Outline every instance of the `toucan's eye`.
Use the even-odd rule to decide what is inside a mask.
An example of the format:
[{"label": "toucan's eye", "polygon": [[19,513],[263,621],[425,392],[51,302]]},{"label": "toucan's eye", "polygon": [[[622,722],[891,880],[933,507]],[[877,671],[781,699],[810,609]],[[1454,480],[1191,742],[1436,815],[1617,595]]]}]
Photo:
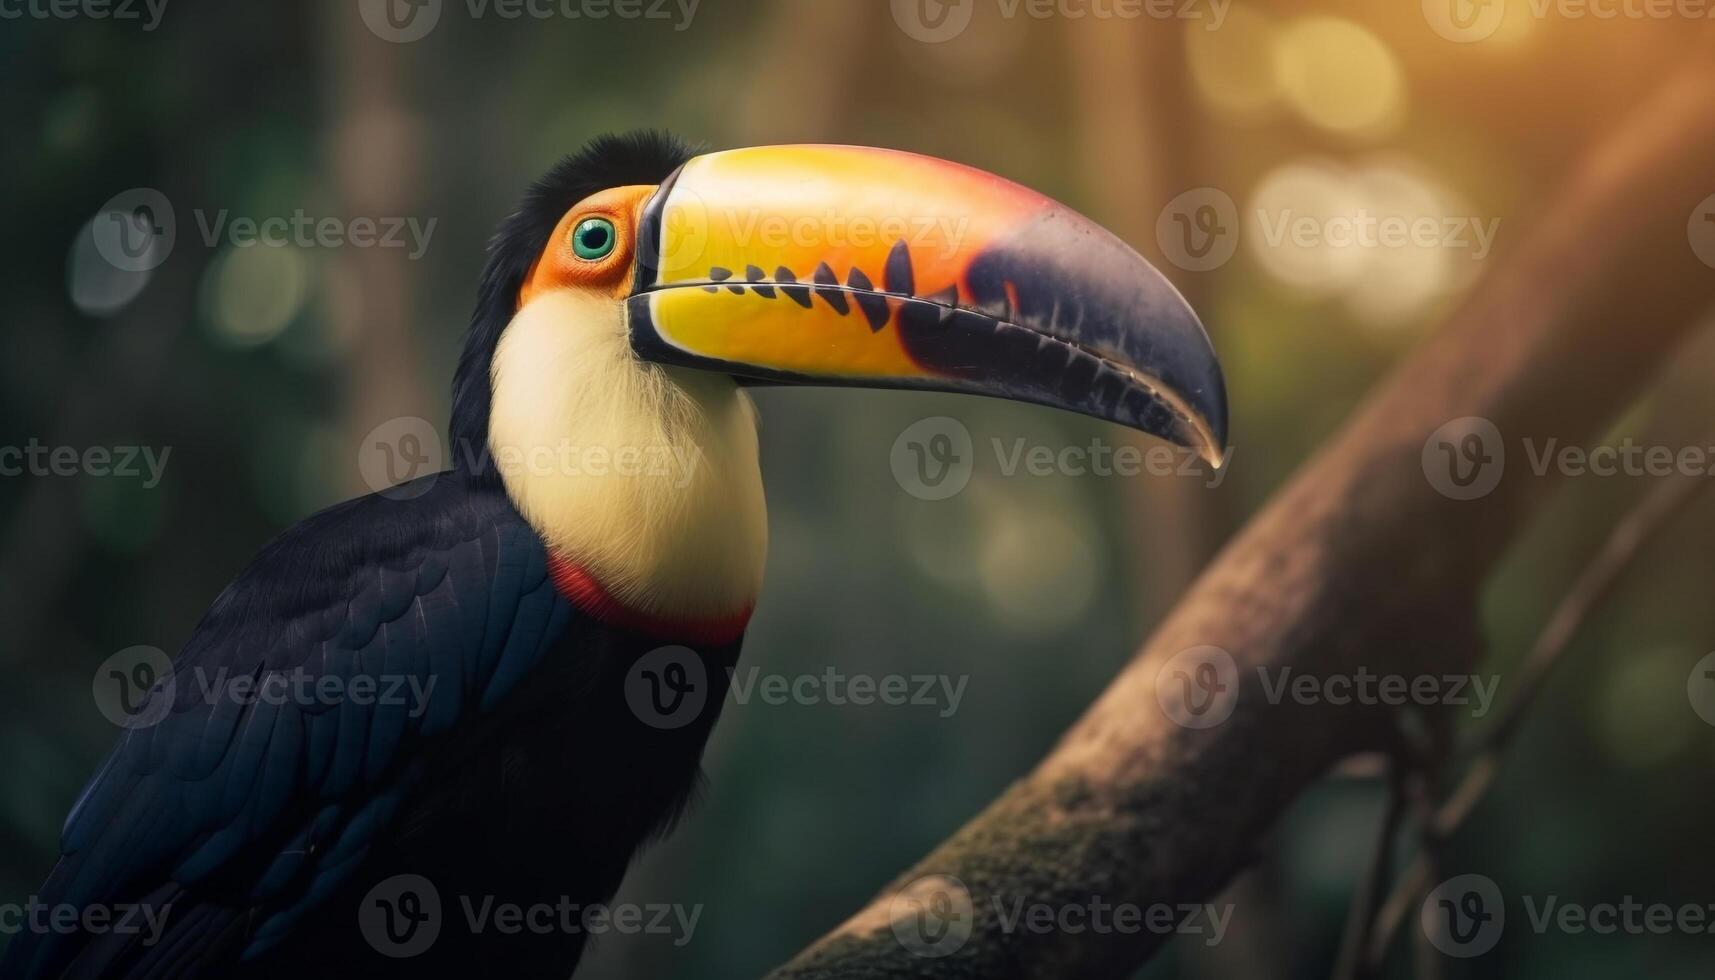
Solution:
[{"label": "toucan's eye", "polygon": [[586,260],[599,260],[609,255],[615,247],[617,236],[613,223],[605,218],[591,217],[579,222],[574,229],[571,237],[574,252],[580,258]]}]

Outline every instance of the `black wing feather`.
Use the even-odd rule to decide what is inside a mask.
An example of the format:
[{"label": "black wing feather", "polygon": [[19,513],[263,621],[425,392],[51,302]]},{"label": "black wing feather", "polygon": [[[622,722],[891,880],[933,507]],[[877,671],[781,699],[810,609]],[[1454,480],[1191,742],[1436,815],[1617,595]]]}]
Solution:
[{"label": "black wing feather", "polygon": [[[41,893],[42,902],[82,907],[174,899],[195,904],[172,910],[160,941],[144,949],[138,937],[19,934],[0,967],[0,975],[27,978],[90,974],[123,963],[123,976],[176,975],[238,943],[246,957],[264,952],[344,882],[399,810],[427,742],[498,706],[527,676],[574,614],[551,584],[541,543],[501,493],[483,490],[455,472],[436,475],[420,497],[369,496],[332,508],[294,527],[269,547],[218,599],[150,698],[173,697],[171,711],[156,725],[127,732],[72,811],[62,836],[62,857]],[[297,671],[312,694],[323,677],[355,696],[240,700],[218,695],[235,677]],[[380,698],[393,677],[415,682],[426,699]],[[355,697],[360,677],[378,683],[375,699]]]}]

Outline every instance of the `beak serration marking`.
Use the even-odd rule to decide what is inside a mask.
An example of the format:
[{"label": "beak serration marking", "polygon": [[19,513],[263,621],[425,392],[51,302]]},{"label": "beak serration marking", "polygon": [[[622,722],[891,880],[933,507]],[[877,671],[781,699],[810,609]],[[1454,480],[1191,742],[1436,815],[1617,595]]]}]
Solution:
[{"label": "beak serration marking", "polygon": [[794,285],[797,281],[796,276],[786,266],[780,266],[776,272],[776,279],[781,283],[780,288],[781,292],[793,301],[805,309],[809,309],[812,304],[809,287]]},{"label": "beak serration marking", "polygon": [[905,240],[901,239],[895,243],[889,254],[884,267],[884,291],[909,297],[915,294],[914,272],[911,259],[909,246]]},{"label": "beak serration marking", "polygon": [[[966,310],[960,304],[961,291],[957,283],[924,297],[915,294],[915,274],[909,244],[901,238],[893,244],[884,263],[882,288],[878,290],[866,272],[854,265],[842,285],[828,262],[820,262],[811,274],[812,285],[805,285],[784,265],[778,266],[771,281],[764,269],[751,263],[745,267],[743,282],[734,280],[732,270],[717,266],[710,267],[704,292],[718,292],[722,286],[736,295],[749,291],[769,300],[781,293],[804,309],[812,309],[813,297],[820,296],[837,315],[849,316],[855,304],[873,332],[880,333],[898,312],[901,329],[911,336],[933,327],[943,327]],[[973,287],[979,295],[977,311],[994,318],[1002,325],[1016,327],[1021,308],[1016,285],[1011,279],[990,274]],[[1061,306],[1057,299],[1048,320],[1058,322]],[[1020,331],[1039,344],[1048,340],[1028,331]]]},{"label": "beak serration marking", "polygon": [[817,285],[813,291],[843,316],[849,313],[850,307],[844,292],[840,287],[838,280],[830,266],[825,262],[820,262],[816,268],[812,278]]},{"label": "beak serration marking", "polygon": [[887,323],[890,316],[886,297],[874,291],[873,283],[862,270],[855,266],[848,273],[847,286],[855,291],[852,296],[868,321],[872,332],[879,332]]},{"label": "beak serration marking", "polygon": [[[732,271],[721,267],[712,267],[710,271],[710,278],[718,282],[725,282],[731,278]],[[745,291],[744,286],[731,283],[727,283],[726,287],[732,294],[741,294]],[[716,291],[713,287],[709,291]]]},{"label": "beak serration marking", "polygon": [[759,295],[772,300],[775,296],[775,289],[773,285],[761,282],[765,276],[765,271],[752,263],[746,267],[746,276],[747,282],[753,284],[751,288]]},{"label": "beak serration marking", "polygon": [[[731,293],[741,294],[748,289],[767,299],[775,299],[777,291],[807,310],[812,307],[812,294],[819,296],[840,316],[849,315],[854,301],[873,332],[881,332],[892,318],[894,307],[888,301],[888,295],[915,300],[915,277],[908,243],[902,239],[896,241],[885,260],[882,289],[877,290],[874,283],[860,267],[852,266],[842,286],[833,270],[825,261],[818,264],[812,275],[813,286],[800,285],[796,275],[786,266],[778,266],[773,281],[764,281],[768,273],[754,264],[746,265],[744,283],[732,282],[733,270],[717,266],[711,267],[707,277],[712,281],[701,288],[706,292],[717,293],[723,283]],[[955,284],[932,297],[922,297],[943,305],[957,305],[958,290]],[[900,308],[903,315],[922,314],[903,303]],[[938,316],[938,323],[944,323],[952,311],[943,309]]]}]

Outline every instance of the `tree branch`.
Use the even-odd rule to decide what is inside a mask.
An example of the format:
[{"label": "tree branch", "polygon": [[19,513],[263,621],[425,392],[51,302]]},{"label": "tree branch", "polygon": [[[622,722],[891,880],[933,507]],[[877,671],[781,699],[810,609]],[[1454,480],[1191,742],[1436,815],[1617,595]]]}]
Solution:
[{"label": "tree branch", "polygon": [[[1429,841],[1445,841],[1462,825],[1493,786],[1504,761],[1504,753],[1538,696],[1589,618],[1614,591],[1645,547],[1669,527],[1674,519],[1710,486],[1707,475],[1680,474],[1657,484],[1611,531],[1606,541],[1555,608],[1521,668],[1520,675],[1497,721],[1487,727],[1477,739],[1475,758],[1446,800],[1422,815],[1420,833]],[[1372,920],[1362,939],[1369,965],[1379,967],[1397,930],[1434,882],[1434,872],[1422,855],[1404,873],[1380,907],[1372,910]]]},{"label": "tree branch", "polygon": [[[1391,714],[1383,709],[1269,704],[1257,668],[1323,676],[1370,672],[1408,675],[1469,671],[1478,648],[1474,599],[1489,569],[1557,479],[1530,473],[1519,447],[1523,438],[1585,442],[1634,398],[1715,296],[1715,278],[1687,246],[1686,225],[1715,168],[1715,66],[1697,65],[1675,76],[1623,126],[1593,147],[1506,262],[1483,281],[1442,330],[1403,363],[1344,427],[1218,556],[1131,663],[1039,766],[851,919],[774,973],[773,977],[1126,977],[1169,937],[1161,931],[1074,932],[1007,922],[1017,904],[1089,908],[1093,900],[1144,908],[1206,902],[1252,859],[1260,837],[1301,790],[1343,757],[1387,745]],[[1419,461],[1427,439],[1446,421],[1478,415],[1497,425],[1512,458],[1494,492],[1475,500],[1452,501],[1433,490]],[[1176,654],[1204,645],[1226,650],[1238,667],[1233,715],[1218,727],[1195,729],[1175,724],[1159,706],[1156,677]],[[908,914],[944,912],[945,882],[920,882],[932,874],[958,879],[951,923],[969,937],[925,949]]]}]

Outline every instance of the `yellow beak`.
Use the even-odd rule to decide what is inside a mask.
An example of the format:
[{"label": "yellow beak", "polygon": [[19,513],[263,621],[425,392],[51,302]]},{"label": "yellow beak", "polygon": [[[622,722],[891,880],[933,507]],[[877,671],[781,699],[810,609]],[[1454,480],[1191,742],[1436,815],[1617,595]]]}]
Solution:
[{"label": "yellow beak", "polygon": [[994,175],[916,154],[859,147],[802,145],[739,149],[692,158],[642,205],[629,310],[632,347],[647,360],[717,370],[755,381],[957,391],[1045,404],[1122,423],[1169,439],[1218,462],[1225,446],[1226,406],[1220,364],[1194,312],[1158,272],[1114,235],[1052,200]]}]

